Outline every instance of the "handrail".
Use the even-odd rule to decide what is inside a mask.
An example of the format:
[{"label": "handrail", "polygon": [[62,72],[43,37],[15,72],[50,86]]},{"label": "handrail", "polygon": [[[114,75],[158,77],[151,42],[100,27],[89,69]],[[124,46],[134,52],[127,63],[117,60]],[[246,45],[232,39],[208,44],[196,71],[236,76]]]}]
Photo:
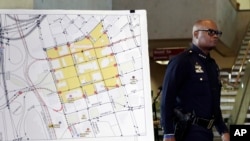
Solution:
[{"label": "handrail", "polygon": [[235,9],[235,10],[239,10],[239,3],[235,0],[230,0],[230,1],[232,5],[232,7],[236,8]]},{"label": "handrail", "polygon": [[239,71],[238,70],[238,74],[236,78],[235,84],[236,86],[239,82],[241,75],[242,70],[246,61],[248,61],[247,58],[248,55],[250,50],[250,41],[248,44],[248,47],[247,47],[243,58],[242,59]]},{"label": "handrail", "polygon": [[[238,85],[240,78],[240,73],[238,73],[238,75],[236,77],[236,81],[235,82],[230,84],[230,85],[234,87],[238,87]],[[246,36],[248,33],[249,28],[250,30],[250,23],[249,21],[246,29],[244,32],[245,32],[244,35]],[[232,66],[231,71],[231,75],[234,70],[236,63],[235,61],[235,64]],[[238,50],[237,57],[238,55],[239,56],[241,49],[242,43]],[[241,66],[243,66],[245,62],[245,60],[245,59],[244,60],[244,61],[241,62]],[[245,57],[246,59],[247,57],[247,52],[249,51],[245,52],[244,59]],[[248,41],[248,45],[247,50],[250,50],[249,49],[250,41],[249,43]],[[236,62],[237,58],[236,56],[235,60]]]},{"label": "handrail", "polygon": [[243,58],[241,62],[240,68],[237,76],[235,82],[236,86],[238,84],[240,79],[242,70],[246,61],[247,61],[248,52],[250,49],[250,42],[248,42],[248,46],[247,47]]},{"label": "handrail", "polygon": [[[229,120],[229,124],[244,124],[246,117],[250,101],[250,94],[249,96],[250,90],[250,75],[249,73],[245,73],[243,78],[241,82],[241,87],[240,85],[238,92],[237,90],[237,94],[235,98],[235,102],[233,107],[233,111],[232,109]],[[246,67],[246,71],[250,72],[250,63],[247,63]]]}]

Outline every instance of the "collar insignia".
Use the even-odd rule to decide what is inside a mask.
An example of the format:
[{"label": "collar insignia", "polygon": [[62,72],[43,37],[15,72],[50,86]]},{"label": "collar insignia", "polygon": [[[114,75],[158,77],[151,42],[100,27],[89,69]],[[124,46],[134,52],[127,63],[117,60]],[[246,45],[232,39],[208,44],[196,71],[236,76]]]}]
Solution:
[{"label": "collar insignia", "polygon": [[204,59],[208,58],[202,54],[199,53],[198,55]]}]

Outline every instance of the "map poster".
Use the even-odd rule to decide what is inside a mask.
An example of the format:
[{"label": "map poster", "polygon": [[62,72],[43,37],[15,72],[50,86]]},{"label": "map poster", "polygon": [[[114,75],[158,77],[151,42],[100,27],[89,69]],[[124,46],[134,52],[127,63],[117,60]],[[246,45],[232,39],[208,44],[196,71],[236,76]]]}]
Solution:
[{"label": "map poster", "polygon": [[146,10],[101,11],[55,10],[0,10],[0,141],[48,141],[52,140],[59,141],[83,141],[153,141],[153,130],[149,64]]}]

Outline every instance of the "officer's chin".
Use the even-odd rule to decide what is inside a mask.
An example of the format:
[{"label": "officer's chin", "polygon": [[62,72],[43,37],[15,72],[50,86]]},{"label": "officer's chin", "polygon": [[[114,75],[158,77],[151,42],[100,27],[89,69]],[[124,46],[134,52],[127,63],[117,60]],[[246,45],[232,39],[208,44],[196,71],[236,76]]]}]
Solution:
[{"label": "officer's chin", "polygon": [[217,46],[212,46],[207,48],[210,52],[212,50]]}]

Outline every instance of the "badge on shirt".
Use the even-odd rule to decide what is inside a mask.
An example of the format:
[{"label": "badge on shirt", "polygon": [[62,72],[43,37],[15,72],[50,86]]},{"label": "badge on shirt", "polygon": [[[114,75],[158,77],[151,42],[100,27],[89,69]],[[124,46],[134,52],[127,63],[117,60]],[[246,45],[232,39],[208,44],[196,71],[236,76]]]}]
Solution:
[{"label": "badge on shirt", "polygon": [[202,69],[201,65],[198,64],[198,62],[196,62],[195,67],[195,72],[198,73],[204,73],[203,69]]}]

